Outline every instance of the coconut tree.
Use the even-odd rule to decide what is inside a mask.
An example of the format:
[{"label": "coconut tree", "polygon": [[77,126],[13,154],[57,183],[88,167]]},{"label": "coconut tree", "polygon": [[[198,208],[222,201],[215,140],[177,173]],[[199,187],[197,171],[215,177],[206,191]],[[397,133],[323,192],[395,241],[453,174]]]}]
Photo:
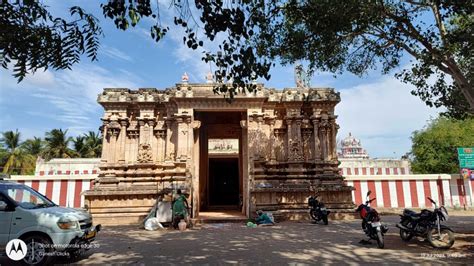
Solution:
[{"label": "coconut tree", "polygon": [[101,156],[102,146],[102,139],[99,133],[97,133],[93,131],[89,131],[88,133],[84,135],[85,139],[86,146],[88,147],[90,155],[89,157],[92,157],[97,158]]},{"label": "coconut tree", "polygon": [[25,152],[34,156],[38,156],[39,155],[43,152],[44,144],[42,139],[37,137],[33,137],[33,139],[28,139],[24,142],[21,145],[21,147]]},{"label": "coconut tree", "polygon": [[28,153],[24,151],[21,147],[20,137],[20,133],[17,129],[15,132],[11,131],[7,131],[2,133],[2,138],[0,138],[0,142],[3,147],[3,154],[6,161],[3,165],[2,173],[17,174],[24,174],[33,173],[35,166],[35,157]]},{"label": "coconut tree", "polygon": [[67,137],[67,130],[58,129],[54,129],[45,133],[45,141],[46,145],[44,155],[47,160],[54,158],[71,158],[75,156],[75,152],[69,148],[69,144],[73,141],[72,137]]},{"label": "coconut tree", "polygon": [[89,157],[90,151],[89,147],[86,144],[86,137],[84,136],[77,136],[72,140],[74,149],[78,156],[82,158],[86,158]]}]

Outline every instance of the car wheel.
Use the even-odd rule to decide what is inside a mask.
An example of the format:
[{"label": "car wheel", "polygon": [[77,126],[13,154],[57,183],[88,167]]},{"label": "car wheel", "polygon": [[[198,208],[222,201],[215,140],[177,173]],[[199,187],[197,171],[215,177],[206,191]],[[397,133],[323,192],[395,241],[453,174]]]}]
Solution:
[{"label": "car wheel", "polygon": [[53,256],[49,255],[53,250],[51,240],[43,236],[39,235],[33,235],[25,237],[23,240],[27,247],[27,253],[23,261],[25,263],[28,265],[48,265],[53,261]]}]

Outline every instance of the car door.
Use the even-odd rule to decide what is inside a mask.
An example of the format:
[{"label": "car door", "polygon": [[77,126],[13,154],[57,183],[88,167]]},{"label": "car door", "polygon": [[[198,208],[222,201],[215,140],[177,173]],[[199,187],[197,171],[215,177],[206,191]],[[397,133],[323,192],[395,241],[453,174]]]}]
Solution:
[{"label": "car door", "polygon": [[13,212],[10,205],[11,204],[0,192],[0,252],[4,251],[7,243],[8,243],[11,225],[12,215],[13,217]]}]

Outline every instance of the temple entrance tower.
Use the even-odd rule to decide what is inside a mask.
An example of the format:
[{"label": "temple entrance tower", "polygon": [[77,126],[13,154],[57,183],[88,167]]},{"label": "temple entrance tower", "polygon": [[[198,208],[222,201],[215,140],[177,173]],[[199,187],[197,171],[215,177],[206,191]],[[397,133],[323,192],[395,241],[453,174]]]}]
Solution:
[{"label": "temple entrance tower", "polygon": [[345,185],[338,169],[336,134],[338,130],[334,108],[340,101],[340,96],[331,88],[290,88],[279,90],[265,88],[260,83],[254,93],[238,94],[230,104],[222,96],[213,94],[214,83],[190,84],[184,82],[166,90],[148,89],[106,89],[98,97],[98,101],[105,109],[102,119],[103,149],[99,175],[93,188],[85,193],[86,202],[96,222],[108,224],[138,223],[148,212],[158,197],[169,201],[169,194],[179,188],[187,195],[192,207],[192,217],[197,217],[200,211],[219,210],[236,210],[248,216],[258,209],[272,211],[275,217],[291,219],[307,218],[307,197],[318,191],[326,205],[336,213],[343,213],[352,209],[351,188]]}]

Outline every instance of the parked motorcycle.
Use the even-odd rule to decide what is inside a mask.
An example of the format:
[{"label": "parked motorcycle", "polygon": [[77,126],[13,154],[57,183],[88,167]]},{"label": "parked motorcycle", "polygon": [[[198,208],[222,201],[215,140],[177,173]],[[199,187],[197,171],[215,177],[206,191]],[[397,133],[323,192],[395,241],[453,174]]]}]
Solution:
[{"label": "parked motorcycle", "polygon": [[374,209],[370,207],[370,203],[377,198],[369,199],[371,193],[370,189],[367,194],[365,204],[360,204],[356,210],[359,213],[362,220],[362,228],[366,235],[371,239],[376,240],[379,248],[384,248],[384,234],[388,231],[388,227],[382,224],[378,212]]},{"label": "parked motorcycle", "polygon": [[422,237],[428,240],[431,245],[436,248],[449,249],[454,243],[455,239],[453,230],[446,226],[441,224],[442,221],[447,221],[449,217],[448,213],[444,206],[438,207],[435,201],[428,197],[428,199],[433,203],[435,207],[433,211],[424,209],[419,213],[404,208],[403,215],[400,215],[401,219],[400,223],[396,225],[400,230],[400,235],[401,239],[407,242],[415,236]]},{"label": "parked motorcycle", "polygon": [[324,225],[328,225],[328,216],[331,212],[325,207],[323,202],[317,200],[319,199],[316,198],[320,197],[317,195],[315,196],[310,196],[308,199],[308,205],[310,208],[310,217],[316,222],[323,221]]}]

